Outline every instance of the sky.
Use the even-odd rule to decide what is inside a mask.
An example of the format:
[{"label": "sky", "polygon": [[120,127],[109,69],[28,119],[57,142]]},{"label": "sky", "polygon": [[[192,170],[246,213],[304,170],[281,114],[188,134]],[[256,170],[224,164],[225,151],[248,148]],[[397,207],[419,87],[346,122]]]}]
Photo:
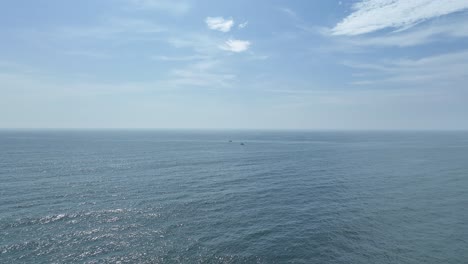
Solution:
[{"label": "sky", "polygon": [[247,129],[434,130],[468,130],[468,0],[365,0],[349,1],[319,0],[315,1],[245,0],[228,1],[220,0],[5,0],[0,2],[0,128],[150,128]]}]

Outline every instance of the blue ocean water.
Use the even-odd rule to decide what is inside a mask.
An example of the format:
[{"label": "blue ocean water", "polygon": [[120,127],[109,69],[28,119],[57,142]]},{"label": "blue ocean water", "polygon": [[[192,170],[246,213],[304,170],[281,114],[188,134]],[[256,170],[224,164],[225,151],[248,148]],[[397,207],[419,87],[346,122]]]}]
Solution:
[{"label": "blue ocean water", "polygon": [[468,263],[468,132],[299,132],[245,131],[2,131],[0,138],[0,263],[446,263]]}]

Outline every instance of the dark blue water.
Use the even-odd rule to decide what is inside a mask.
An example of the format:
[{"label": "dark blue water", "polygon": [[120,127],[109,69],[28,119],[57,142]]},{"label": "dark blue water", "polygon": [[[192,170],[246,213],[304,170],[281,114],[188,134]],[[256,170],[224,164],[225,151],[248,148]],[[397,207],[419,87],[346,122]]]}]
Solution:
[{"label": "dark blue water", "polygon": [[2,131],[0,138],[0,263],[445,263],[468,263],[468,132],[275,132],[94,131]]}]

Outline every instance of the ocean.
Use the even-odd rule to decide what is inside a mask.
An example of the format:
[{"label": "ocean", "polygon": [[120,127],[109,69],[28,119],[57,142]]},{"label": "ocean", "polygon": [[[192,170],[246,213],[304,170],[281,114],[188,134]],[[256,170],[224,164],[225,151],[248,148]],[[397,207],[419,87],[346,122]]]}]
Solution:
[{"label": "ocean", "polygon": [[0,134],[0,263],[409,263],[468,263],[468,132],[362,132],[310,131],[252,131],[88,130],[37,130],[3,130]]}]

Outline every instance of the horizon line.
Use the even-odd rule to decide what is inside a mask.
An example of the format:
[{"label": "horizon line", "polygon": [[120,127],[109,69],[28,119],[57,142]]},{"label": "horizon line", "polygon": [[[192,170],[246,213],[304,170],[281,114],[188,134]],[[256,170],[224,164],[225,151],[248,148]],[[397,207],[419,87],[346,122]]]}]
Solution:
[{"label": "horizon line", "polygon": [[0,131],[274,131],[295,132],[293,131],[302,132],[401,132],[468,132],[468,128],[456,129],[452,128],[448,129],[439,129],[417,128],[358,128],[354,129],[332,128],[135,128],[113,127],[102,128],[90,127],[77,128],[55,127],[46,128],[48,127],[34,128],[35,127],[14,128],[0,127]]}]

